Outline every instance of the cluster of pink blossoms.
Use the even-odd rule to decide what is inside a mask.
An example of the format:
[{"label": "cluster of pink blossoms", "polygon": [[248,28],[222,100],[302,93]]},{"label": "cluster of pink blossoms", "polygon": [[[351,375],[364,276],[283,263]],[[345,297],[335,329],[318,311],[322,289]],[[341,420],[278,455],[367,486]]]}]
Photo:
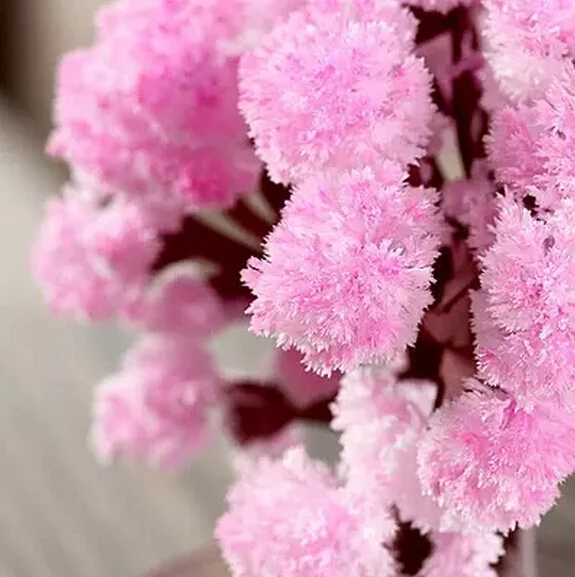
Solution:
[{"label": "cluster of pink blossoms", "polygon": [[[575,453],[569,442],[575,410],[575,101],[575,10],[570,0],[279,0],[120,0],[99,12],[95,45],[66,56],[60,68],[50,154],[70,164],[71,181],[61,198],[50,202],[33,256],[33,270],[53,311],[91,320],[119,318],[140,334],[120,368],[96,389],[92,443],[104,462],[121,455],[171,467],[179,466],[205,446],[215,414],[240,445],[252,445],[215,533],[234,576],[386,577],[407,574],[422,577],[491,577],[504,550],[503,533],[535,525],[556,500],[561,482],[575,470]],[[278,348],[268,375],[233,381],[213,353],[212,340],[239,320],[238,310],[247,308],[253,333],[277,339]],[[295,420],[330,422],[341,443],[340,464],[333,470],[307,456],[290,426]],[[430,545],[408,570],[400,544],[409,529]],[[203,213],[216,209],[229,233]]]}]

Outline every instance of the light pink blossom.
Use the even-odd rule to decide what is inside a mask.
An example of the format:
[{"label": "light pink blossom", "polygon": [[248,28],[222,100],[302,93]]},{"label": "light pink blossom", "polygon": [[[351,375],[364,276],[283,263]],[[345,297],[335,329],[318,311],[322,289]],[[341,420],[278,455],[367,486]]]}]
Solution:
[{"label": "light pink blossom", "polygon": [[421,60],[407,52],[403,38],[393,27],[383,20],[354,20],[339,12],[328,12],[315,19],[309,11],[293,13],[285,23],[277,27],[254,50],[243,56],[240,74],[241,99],[240,106],[247,120],[259,155],[266,163],[272,179],[279,182],[298,182],[310,175],[329,168],[359,168],[383,158],[394,158],[406,163],[422,155],[430,135],[430,124],[434,111],[430,96],[430,77]]},{"label": "light pink blossom", "polygon": [[52,155],[68,162],[75,172],[109,192],[139,197],[152,196],[183,198],[189,209],[232,204],[239,194],[251,191],[257,183],[260,167],[247,140],[246,127],[237,108],[237,56],[227,56],[222,44],[238,33],[233,12],[226,2],[147,0],[141,3],[128,0],[120,0],[100,14],[98,40],[92,47],[75,51],[66,56],[60,65],[55,110],[55,127],[48,149]]},{"label": "light pink blossom", "polygon": [[394,165],[384,164],[379,175],[368,169],[310,179],[296,189],[283,214],[283,219],[267,239],[264,260],[249,260],[242,277],[257,297],[247,310],[252,315],[251,329],[258,334],[275,335],[280,346],[294,347],[303,352],[309,364],[323,372],[396,357],[414,340],[423,311],[432,301],[429,287],[433,262],[437,254],[441,225],[434,205],[435,195],[431,190],[411,188],[403,184],[401,170]]},{"label": "light pink blossom", "polygon": [[475,530],[507,530],[515,527],[526,528],[538,523],[541,516],[553,505],[559,494],[558,485],[572,469],[573,453],[570,441],[571,432],[566,419],[561,419],[544,407],[538,407],[529,413],[518,407],[512,397],[501,391],[471,391],[440,408],[431,418],[429,430],[418,447],[418,471],[424,489],[439,502],[445,513],[444,528],[466,526]]},{"label": "light pink blossom", "polygon": [[133,299],[138,298],[147,281],[150,268],[161,247],[156,231],[149,226],[145,215],[136,205],[120,202],[115,202],[102,206],[92,197],[86,196],[69,187],[62,198],[51,199],[47,204],[45,218],[40,230],[32,255],[32,270],[53,312],[72,314],[83,319],[102,320],[119,311]]},{"label": "light pink blossom", "polygon": [[210,358],[197,342],[186,339],[161,336],[149,336],[140,341],[125,359],[121,371],[105,380],[96,390],[93,427],[91,435],[94,449],[99,458],[106,463],[118,457],[145,460],[151,464],[173,468],[181,465],[204,448],[209,438],[208,411],[218,397],[218,379],[211,365]]},{"label": "light pink blossom", "polygon": [[484,0],[483,4],[486,10],[483,20],[486,53],[496,78],[506,93],[517,101],[525,101],[542,96],[553,78],[572,66],[571,61],[575,46],[572,33],[575,26],[575,8],[570,0],[550,0],[544,3],[534,0]]},{"label": "light pink blossom", "polygon": [[237,577],[248,575],[315,577],[380,577],[395,574],[391,555],[383,546],[383,539],[388,538],[393,525],[388,515],[379,527],[366,518],[351,495],[336,484],[330,473],[323,465],[309,460],[301,448],[295,448],[288,451],[280,461],[261,460],[254,468],[245,471],[228,494],[229,510],[219,521],[216,532],[225,559],[233,575]]},{"label": "light pink blossom", "polygon": [[364,494],[364,501],[372,501],[374,509],[395,505],[403,521],[408,521],[424,531],[439,527],[442,511],[431,498],[423,493],[417,474],[416,457],[417,445],[427,425],[427,420],[433,409],[436,393],[436,385],[425,381],[398,381],[390,367],[363,367],[347,374],[344,378],[336,401],[332,407],[333,415],[332,428],[341,433],[341,472],[349,486]]}]

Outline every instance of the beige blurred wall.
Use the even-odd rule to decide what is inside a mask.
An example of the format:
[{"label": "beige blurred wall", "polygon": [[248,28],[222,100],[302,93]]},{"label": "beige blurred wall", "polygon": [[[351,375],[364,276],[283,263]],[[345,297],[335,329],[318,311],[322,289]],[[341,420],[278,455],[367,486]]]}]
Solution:
[{"label": "beige blurred wall", "polygon": [[11,65],[11,91],[25,111],[36,121],[43,134],[48,130],[56,64],[61,54],[76,46],[89,43],[93,34],[93,13],[100,6],[107,3],[103,0],[14,0],[14,6],[11,10],[10,37],[13,47],[9,52],[13,61]]}]

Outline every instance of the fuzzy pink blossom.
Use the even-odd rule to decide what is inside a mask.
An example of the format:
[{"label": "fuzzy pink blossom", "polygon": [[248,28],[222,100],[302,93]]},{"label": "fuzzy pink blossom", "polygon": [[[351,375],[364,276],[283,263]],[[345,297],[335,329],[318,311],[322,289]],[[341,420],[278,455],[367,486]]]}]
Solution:
[{"label": "fuzzy pink blossom", "polygon": [[94,199],[68,187],[63,198],[51,199],[47,204],[45,218],[32,254],[32,270],[52,310],[59,313],[69,313],[81,318],[93,320],[104,319],[117,312],[140,294],[147,280],[150,268],[161,246],[155,230],[149,226],[145,215],[134,204],[114,202],[102,207]]},{"label": "fuzzy pink blossom", "polygon": [[546,334],[538,324],[525,330],[513,332],[502,329],[494,319],[490,311],[488,297],[482,290],[473,295],[472,303],[473,319],[472,324],[476,341],[475,354],[477,362],[478,376],[491,386],[505,389],[514,394],[518,405],[530,411],[539,403],[553,404],[570,413],[575,413],[575,401],[572,384],[575,377],[575,335],[570,331],[559,331]]},{"label": "fuzzy pink blossom", "polygon": [[483,0],[486,11],[483,23],[486,53],[496,78],[505,92],[516,101],[527,101],[541,96],[554,78],[570,67],[575,45],[572,32],[575,26],[575,8],[570,0],[551,0],[542,3],[538,0]]},{"label": "fuzzy pink blossom", "polygon": [[237,108],[237,56],[228,56],[222,44],[239,32],[228,3],[212,0],[208,2],[192,0],[147,0],[143,3],[121,0],[103,11],[100,17],[98,42],[90,48],[75,51],[66,56],[60,65],[55,110],[56,126],[47,149],[52,155],[68,162],[81,177],[111,193],[120,193],[141,198],[146,196],[183,198],[190,209],[232,204],[240,193],[250,192],[257,183],[260,167],[248,142],[245,124]]},{"label": "fuzzy pink blossom", "polygon": [[469,228],[468,245],[477,252],[483,252],[493,243],[494,235],[491,228],[494,223],[496,214],[495,193],[495,186],[489,174],[489,166],[484,162],[476,161],[473,166],[471,178],[455,181],[448,184],[442,189],[442,206],[445,214],[449,217]]},{"label": "fuzzy pink blossom", "polygon": [[476,352],[480,376],[493,386],[502,387],[514,394],[519,404],[528,409],[540,402],[552,402],[567,411],[575,411],[575,397],[573,393],[575,332],[571,330],[573,302],[572,242],[573,202],[566,200],[562,201],[557,212],[546,221],[534,219],[525,209],[505,199],[497,227],[497,241],[484,258],[482,276],[483,291],[473,298],[474,326],[477,341]]},{"label": "fuzzy pink blossom", "polygon": [[257,334],[276,336],[280,346],[298,348],[305,356],[307,362],[317,370],[325,373],[397,356],[414,340],[423,311],[432,301],[429,285],[432,277],[432,265],[437,254],[441,225],[434,204],[436,195],[430,190],[412,188],[402,183],[403,176],[400,167],[386,163],[378,174],[368,169],[310,179],[296,189],[283,214],[283,219],[267,239],[264,260],[251,259],[242,277],[257,297],[247,310],[252,315],[251,328]]},{"label": "fuzzy pink blossom", "polygon": [[526,330],[537,324],[546,334],[559,331],[569,331],[575,317],[575,226],[573,222],[575,215],[575,201],[567,200],[562,202],[557,213],[549,217],[547,222],[535,219],[526,209],[509,199],[500,201],[501,208],[495,229],[496,241],[482,259],[481,284],[486,293],[491,314],[500,327],[509,331]]},{"label": "fuzzy pink blossom", "polygon": [[532,412],[527,412],[518,407],[512,398],[501,391],[467,392],[441,408],[431,417],[429,430],[419,445],[418,458],[418,471],[424,490],[438,500],[445,512],[444,527],[465,525],[476,530],[507,530],[515,527],[526,528],[538,523],[541,516],[552,506],[559,495],[558,485],[573,468],[573,451],[570,441],[571,431],[565,419],[561,419],[544,407],[539,407]]},{"label": "fuzzy pink blossom", "polygon": [[418,577],[497,577],[498,573],[493,566],[504,552],[502,537],[495,533],[464,534],[458,533],[433,533],[433,551],[418,574]]},{"label": "fuzzy pink blossom", "polygon": [[202,449],[209,439],[208,410],[218,397],[218,379],[211,365],[210,358],[197,342],[186,339],[155,336],[147,336],[125,358],[121,371],[105,380],[96,391],[93,428],[91,433],[93,448],[103,463],[119,457],[145,460],[151,464],[174,468],[179,466]]},{"label": "fuzzy pink blossom", "polygon": [[179,334],[186,336],[191,336],[195,335],[204,338],[215,332],[223,325],[224,319],[223,306],[215,292],[209,286],[205,280],[199,277],[195,271],[182,269],[175,266],[168,269],[156,278],[139,300],[132,305],[125,313],[126,318],[133,323],[149,332]]},{"label": "fuzzy pink blossom", "polygon": [[271,178],[279,182],[298,182],[310,175],[329,168],[357,168],[377,161],[381,158],[394,158],[406,163],[422,155],[430,135],[430,124],[434,111],[430,95],[430,77],[421,60],[410,54],[401,36],[393,26],[382,20],[354,20],[339,12],[322,13],[320,17],[312,17],[313,12],[300,11],[292,14],[286,22],[278,27],[255,49],[243,56],[240,74],[241,101],[240,106],[247,120],[259,155],[266,162]]},{"label": "fuzzy pink blossom", "polygon": [[494,169],[498,180],[508,186],[510,190],[520,198],[529,192],[527,188],[535,183],[535,179],[545,172],[544,159],[537,156],[539,129],[536,122],[536,114],[534,110],[526,105],[512,106],[508,105],[493,114],[490,133],[486,138],[486,142],[490,163]]},{"label": "fuzzy pink blossom", "polygon": [[436,394],[436,385],[425,381],[398,381],[391,367],[363,367],[347,374],[344,378],[336,401],[332,407],[333,415],[332,428],[341,432],[341,470],[349,485],[364,493],[364,500],[374,502],[374,508],[395,505],[403,521],[409,521],[425,532],[440,525],[441,510],[429,496],[424,495],[417,476],[416,447],[426,427],[428,417],[432,412]]},{"label": "fuzzy pink blossom", "polygon": [[533,104],[537,120],[537,127],[540,132],[540,136],[537,143],[537,156],[544,161],[545,174],[534,182],[538,187],[531,192],[543,207],[554,209],[563,198],[575,199],[575,67],[571,68],[568,73],[554,79],[544,97]]},{"label": "fuzzy pink blossom", "polygon": [[338,487],[328,470],[322,465],[309,459],[301,448],[290,449],[279,462],[262,459],[253,468],[247,469],[228,493],[229,510],[219,521],[216,532],[225,559],[233,576],[264,575],[271,577],[284,577],[291,574],[300,577],[377,577],[395,574],[391,554],[383,547],[382,540],[389,537],[392,524],[388,516],[380,527],[363,518],[343,489]]},{"label": "fuzzy pink blossom", "polygon": [[350,21],[362,21],[366,22],[381,21],[394,30],[402,44],[408,52],[414,48],[418,24],[417,20],[406,6],[397,0],[306,0],[306,10],[319,21],[328,14],[341,13]]},{"label": "fuzzy pink blossom", "polygon": [[494,115],[491,132],[487,139],[491,162],[500,181],[505,184],[519,197],[529,194],[535,197],[540,209],[555,209],[562,198],[573,198],[575,194],[575,179],[573,175],[575,166],[575,132],[572,127],[575,121],[575,69],[554,79],[543,97],[536,99],[528,105],[507,106]]}]

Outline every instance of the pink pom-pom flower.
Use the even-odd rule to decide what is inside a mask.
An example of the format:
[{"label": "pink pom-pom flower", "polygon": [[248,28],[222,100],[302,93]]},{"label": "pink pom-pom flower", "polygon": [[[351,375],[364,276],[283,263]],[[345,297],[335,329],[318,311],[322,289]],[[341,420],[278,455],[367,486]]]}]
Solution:
[{"label": "pink pom-pom flower", "polygon": [[441,510],[429,496],[424,495],[417,475],[416,456],[418,443],[427,426],[427,420],[433,409],[436,393],[436,385],[426,381],[398,381],[392,367],[363,367],[345,375],[336,401],[332,407],[334,417],[331,427],[341,432],[341,472],[350,487],[362,492],[365,501],[371,501],[375,510],[395,505],[402,521],[409,522],[425,532],[440,526]]},{"label": "pink pom-pom flower", "polygon": [[[529,413],[518,407],[512,397],[500,391],[468,392],[436,411],[430,421],[430,429],[421,441],[418,451],[418,471],[424,490],[437,499],[444,511],[444,528],[448,529],[450,525],[458,529],[462,526],[476,530],[507,530],[516,527],[526,528],[538,523],[541,517],[553,504],[559,495],[558,485],[573,468],[573,451],[570,439],[572,429],[566,419],[541,406]],[[468,387],[479,387],[470,381]]]},{"label": "pink pom-pom flower", "polygon": [[209,439],[208,413],[218,398],[219,381],[213,369],[209,355],[195,342],[188,339],[163,336],[149,336],[141,340],[125,359],[121,371],[105,380],[96,391],[92,435],[92,443],[97,456],[106,463],[118,457],[144,460],[154,465],[176,468],[203,449]]},{"label": "pink pom-pom flower", "polygon": [[486,10],[483,25],[487,56],[496,78],[506,93],[516,101],[528,101],[543,94],[553,79],[572,66],[572,57],[575,52],[575,41],[572,33],[575,26],[575,8],[570,0],[550,0],[543,2],[536,0],[484,0],[483,5]]},{"label": "pink pom-pom flower", "polygon": [[501,209],[496,228],[496,241],[482,259],[481,284],[486,293],[491,313],[501,328],[511,331],[526,330],[537,324],[547,334],[558,331],[568,331],[575,317],[575,225],[573,221],[575,214],[575,202],[566,200],[560,206],[559,211],[545,222],[532,217],[528,210],[507,199],[501,202]]},{"label": "pink pom-pom flower", "polygon": [[292,448],[280,460],[276,462],[263,458],[252,468],[248,468],[228,493],[229,510],[219,521],[216,532],[225,559],[234,577],[250,575],[265,575],[269,577],[284,577],[291,574],[300,577],[381,577],[395,574],[391,555],[382,544],[394,530],[389,516],[378,516],[385,521],[379,523],[364,518],[353,499],[337,485],[327,469],[318,463],[309,460],[301,448]]},{"label": "pink pom-pom flower", "polygon": [[283,214],[283,219],[267,239],[264,260],[249,260],[242,277],[257,297],[247,310],[252,316],[251,329],[258,334],[276,336],[280,346],[298,348],[305,356],[307,362],[319,371],[327,373],[334,369],[344,370],[358,365],[395,357],[413,342],[423,311],[432,301],[429,285],[432,277],[432,266],[437,254],[441,226],[435,206],[435,194],[430,190],[412,188],[404,184],[401,169],[393,164],[384,164],[380,174],[367,169],[309,179],[296,189]]},{"label": "pink pom-pom flower", "polygon": [[47,211],[32,254],[32,267],[34,275],[53,311],[60,313],[70,313],[80,318],[92,320],[102,320],[119,311],[140,295],[148,279],[149,270],[161,247],[157,232],[149,223],[145,214],[136,205],[122,202],[113,202],[103,206],[91,196],[69,187],[64,197],[50,200],[47,204]]},{"label": "pink pom-pom flower", "polygon": [[493,118],[491,132],[487,139],[490,161],[496,172],[498,179],[508,187],[519,199],[529,194],[535,198],[540,211],[556,209],[563,198],[575,198],[575,132],[573,128],[575,121],[575,68],[569,72],[554,78],[545,94],[528,105],[506,106],[496,113]]},{"label": "pink pom-pom flower", "polygon": [[492,386],[503,388],[513,394],[520,405],[529,410],[539,402],[556,404],[564,411],[575,412],[575,397],[572,384],[575,377],[574,359],[575,331],[572,330],[573,302],[575,292],[573,263],[574,245],[573,225],[574,207],[571,200],[563,200],[554,214],[549,216],[546,222],[532,217],[526,209],[509,199],[500,201],[501,210],[496,229],[496,242],[483,257],[481,278],[483,289],[473,297],[474,326],[479,376]]},{"label": "pink pom-pom flower", "polygon": [[227,54],[223,45],[238,33],[233,12],[226,2],[147,0],[141,3],[121,0],[101,13],[99,36],[95,46],[73,52],[64,58],[60,66],[55,111],[56,126],[47,149],[51,154],[68,162],[74,171],[93,186],[98,186],[108,192],[140,197],[149,196],[182,198],[190,209],[231,204],[240,194],[254,190],[261,168],[248,142],[245,124],[237,108],[237,72],[238,58]]},{"label": "pink pom-pom flower", "polygon": [[271,178],[279,182],[299,182],[310,175],[329,168],[350,169],[377,162],[382,158],[391,158],[407,163],[422,155],[431,133],[430,126],[434,111],[430,95],[430,77],[421,60],[409,53],[404,40],[392,22],[349,18],[342,12],[327,11],[318,15],[313,10],[296,12],[264,39],[260,45],[243,57],[240,73],[241,100],[240,106],[247,120],[260,157],[266,162]]}]

